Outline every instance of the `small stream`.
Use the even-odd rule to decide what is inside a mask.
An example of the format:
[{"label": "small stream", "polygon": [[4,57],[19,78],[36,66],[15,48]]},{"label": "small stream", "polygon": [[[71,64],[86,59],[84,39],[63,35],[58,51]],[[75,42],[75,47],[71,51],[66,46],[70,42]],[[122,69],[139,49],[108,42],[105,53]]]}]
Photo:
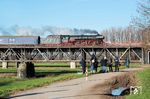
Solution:
[{"label": "small stream", "polygon": [[114,88],[111,92],[111,95],[114,96],[122,96],[127,94],[128,92],[129,94],[129,88],[125,87],[120,87],[115,89]]},{"label": "small stream", "polygon": [[130,94],[130,86],[132,86],[136,85],[136,78],[134,73],[128,72],[129,73],[124,73],[126,74],[122,75],[112,78],[112,80],[108,81],[107,81],[105,86],[107,90],[106,89],[106,93],[103,93],[105,94],[101,96],[104,97],[101,99],[125,99],[125,96]]}]

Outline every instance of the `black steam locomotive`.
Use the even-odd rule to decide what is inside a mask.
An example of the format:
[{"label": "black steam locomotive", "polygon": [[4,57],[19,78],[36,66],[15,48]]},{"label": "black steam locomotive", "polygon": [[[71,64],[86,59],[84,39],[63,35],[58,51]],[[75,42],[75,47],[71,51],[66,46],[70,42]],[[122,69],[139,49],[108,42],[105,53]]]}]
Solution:
[{"label": "black steam locomotive", "polygon": [[103,43],[104,36],[100,35],[50,35],[46,38],[41,40],[41,44],[50,44],[65,45],[71,45],[69,46],[74,45],[85,45],[83,46],[90,45],[98,45]]}]

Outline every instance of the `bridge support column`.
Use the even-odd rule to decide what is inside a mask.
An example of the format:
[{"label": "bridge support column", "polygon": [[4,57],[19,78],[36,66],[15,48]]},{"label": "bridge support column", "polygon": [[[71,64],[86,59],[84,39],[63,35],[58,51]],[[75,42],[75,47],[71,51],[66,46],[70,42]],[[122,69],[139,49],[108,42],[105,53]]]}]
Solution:
[{"label": "bridge support column", "polygon": [[76,67],[76,63],[73,61],[70,62],[70,67],[71,69],[75,69]]},{"label": "bridge support column", "polygon": [[85,51],[82,50],[81,53],[83,59],[86,60],[86,55]]},{"label": "bridge support column", "polygon": [[17,70],[17,77],[23,79],[29,77],[34,77],[35,75],[34,64],[32,62],[28,62],[24,63],[26,62],[23,62],[19,63],[19,66]]},{"label": "bridge support column", "polygon": [[2,67],[3,69],[7,69],[8,67],[8,62],[3,61],[2,63]]},{"label": "bridge support column", "polygon": [[59,59],[62,60],[63,58],[63,53],[61,52],[59,52]]}]

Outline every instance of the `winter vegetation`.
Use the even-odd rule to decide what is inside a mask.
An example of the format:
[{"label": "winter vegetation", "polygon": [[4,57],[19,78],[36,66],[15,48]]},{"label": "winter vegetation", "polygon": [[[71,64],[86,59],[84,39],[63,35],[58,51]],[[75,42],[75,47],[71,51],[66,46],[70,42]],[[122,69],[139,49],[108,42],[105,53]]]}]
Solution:
[{"label": "winter vegetation", "polygon": [[102,31],[101,34],[105,36],[105,41],[110,42],[110,43],[113,42],[139,42],[143,41],[144,44],[150,42],[150,0],[140,0],[138,4],[138,6],[137,10],[139,15],[133,18],[130,23],[128,27],[124,28],[120,28],[122,27],[117,28],[113,27]]},{"label": "winter vegetation", "polygon": [[102,31],[101,34],[104,35],[105,39],[105,41],[110,42],[110,43],[113,42],[127,42],[131,41],[134,42],[138,42],[142,41],[141,32],[138,31],[138,30],[131,26],[130,26],[126,28],[120,28],[122,27],[118,28],[111,27],[113,28],[107,29]]}]

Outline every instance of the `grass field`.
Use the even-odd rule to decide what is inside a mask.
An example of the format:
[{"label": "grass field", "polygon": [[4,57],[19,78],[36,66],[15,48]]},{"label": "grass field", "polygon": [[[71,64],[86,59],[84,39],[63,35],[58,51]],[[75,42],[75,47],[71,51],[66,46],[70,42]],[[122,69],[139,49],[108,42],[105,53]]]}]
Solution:
[{"label": "grass field", "polygon": [[0,97],[3,97],[8,95],[16,91],[19,91],[29,89],[36,87],[37,87],[53,83],[57,81],[67,80],[75,78],[82,77],[82,75],[74,74],[71,73],[67,74],[63,74],[52,76],[41,78],[23,79],[25,80],[23,80],[15,78],[0,78]]},{"label": "grass field", "polygon": [[137,77],[139,81],[138,84],[138,86],[142,86],[142,93],[137,95],[130,95],[125,98],[128,99],[150,99],[150,69],[145,69],[144,71],[140,72],[137,73]]},{"label": "grass field", "polygon": [[[69,64],[62,63],[58,64],[51,64],[45,63],[47,64],[41,63],[36,63],[35,65],[36,77],[34,78],[26,79],[22,80],[15,77],[1,77],[0,80],[0,97],[8,96],[8,95],[17,91],[25,90],[37,87],[46,85],[59,81],[67,80],[77,78],[82,77],[85,75],[80,75],[76,73],[81,72],[81,70],[80,68],[74,69],[70,69]],[[9,68],[8,69],[4,69],[0,68],[0,73],[17,73],[17,70],[14,63],[10,63],[12,64],[9,64]]]},{"label": "grass field", "polygon": [[[28,79],[20,80],[22,79],[17,79],[16,76],[12,77],[4,77],[0,78],[0,97],[3,97],[8,95],[17,91],[30,89],[32,88],[46,85],[59,81],[67,80],[82,77],[84,77],[84,75],[77,74],[79,73],[77,72],[81,72],[81,67],[79,67],[75,69],[70,69],[70,68],[69,64],[65,63],[52,63],[54,64],[46,63],[35,63],[35,66],[36,76],[37,77]],[[10,67],[7,69],[1,69],[0,67],[0,73],[16,73],[17,71],[17,70],[14,63],[9,63]],[[131,67],[139,67],[139,65],[137,63],[136,65],[132,64],[131,63]],[[122,69],[123,69],[126,67],[124,66],[119,67]],[[88,64],[89,68],[90,70],[90,66]],[[100,69],[101,68],[97,69],[100,70]]]},{"label": "grass field", "polygon": [[[24,79],[25,80],[18,79],[15,77],[0,78],[0,97],[3,97],[8,95],[14,92],[22,90],[30,89],[36,87],[42,86],[53,83],[59,81],[67,80],[77,78],[82,77],[85,75],[80,75],[76,73],[81,71],[79,69],[59,68],[47,68],[49,67],[44,68],[40,67],[41,68],[36,68],[36,76],[37,76],[36,78]],[[12,69],[12,72],[14,72],[14,69]],[[9,71],[11,71],[10,69]]]}]

